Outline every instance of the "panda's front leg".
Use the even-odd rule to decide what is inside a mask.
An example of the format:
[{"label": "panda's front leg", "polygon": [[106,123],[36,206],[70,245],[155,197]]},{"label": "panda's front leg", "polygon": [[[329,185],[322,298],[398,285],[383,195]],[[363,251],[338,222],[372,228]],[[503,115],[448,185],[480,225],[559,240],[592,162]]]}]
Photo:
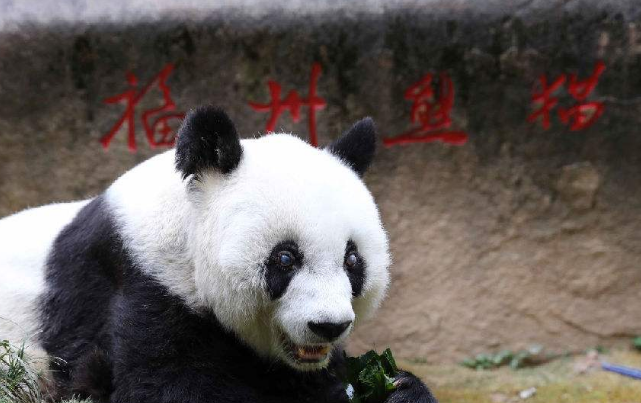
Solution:
[{"label": "panda's front leg", "polygon": [[394,383],[396,390],[390,394],[385,403],[438,403],[436,399],[432,394],[428,387],[417,377],[409,372],[404,371],[400,371],[395,378]]}]

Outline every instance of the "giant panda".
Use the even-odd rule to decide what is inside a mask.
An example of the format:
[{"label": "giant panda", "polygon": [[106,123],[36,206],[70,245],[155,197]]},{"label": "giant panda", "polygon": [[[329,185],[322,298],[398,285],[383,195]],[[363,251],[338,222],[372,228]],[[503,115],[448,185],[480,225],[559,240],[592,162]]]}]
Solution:
[{"label": "giant panda", "polygon": [[[230,118],[219,108],[208,106],[190,111],[180,128],[176,147],[146,161],[122,175],[105,192],[89,200],[50,205],[21,212],[0,221],[0,337],[18,342],[26,336],[49,357],[53,380],[50,390],[56,400],[76,396],[114,403],[348,402],[347,392],[339,376],[346,366],[342,346],[356,324],[374,313],[388,287],[389,245],[376,205],[361,179],[374,156],[376,135],[372,119],[361,120],[325,149],[314,148],[292,135],[276,134],[241,141]],[[436,402],[428,389],[415,375],[401,371],[388,402]]]}]

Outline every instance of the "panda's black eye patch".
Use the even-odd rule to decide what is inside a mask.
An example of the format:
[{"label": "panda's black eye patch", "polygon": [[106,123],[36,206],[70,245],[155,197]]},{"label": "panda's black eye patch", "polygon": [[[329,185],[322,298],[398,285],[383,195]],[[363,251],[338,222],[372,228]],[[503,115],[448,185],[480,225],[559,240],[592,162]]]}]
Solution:
[{"label": "panda's black eye patch", "polygon": [[265,276],[268,294],[272,300],[280,298],[286,290],[288,285],[298,269],[302,266],[303,260],[303,256],[295,242],[291,241],[284,241],[275,245],[265,263]]},{"label": "panda's black eye patch", "polygon": [[344,267],[350,281],[352,288],[352,293],[355,298],[361,295],[365,279],[365,263],[362,257],[358,252],[356,244],[351,240],[347,242],[344,263]]}]

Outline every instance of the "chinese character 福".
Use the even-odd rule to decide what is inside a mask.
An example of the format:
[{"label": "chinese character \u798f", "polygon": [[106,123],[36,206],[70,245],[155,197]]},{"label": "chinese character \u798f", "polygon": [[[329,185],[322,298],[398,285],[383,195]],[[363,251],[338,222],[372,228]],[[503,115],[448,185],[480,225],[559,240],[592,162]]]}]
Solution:
[{"label": "chinese character \u798f", "polygon": [[[143,98],[156,83],[162,94],[163,104],[156,108],[144,110],[141,117],[143,127],[149,145],[153,148],[161,146],[172,147],[175,141],[175,133],[168,121],[172,119],[182,120],[186,114],[179,112],[174,112],[176,106],[170,95],[170,89],[166,82],[173,69],[173,65],[169,64],[143,88],[138,92],[138,78],[132,73],[127,73],[127,80],[130,88],[124,92],[115,96],[107,98],[102,102],[109,104],[126,103],[126,108],[122,116],[111,129],[100,141],[104,149],[108,149],[110,143],[122,126],[126,123],[128,132],[128,147],[131,152],[135,152],[137,148],[135,136],[135,119],[136,107]],[[153,116],[161,114],[154,120]]]}]

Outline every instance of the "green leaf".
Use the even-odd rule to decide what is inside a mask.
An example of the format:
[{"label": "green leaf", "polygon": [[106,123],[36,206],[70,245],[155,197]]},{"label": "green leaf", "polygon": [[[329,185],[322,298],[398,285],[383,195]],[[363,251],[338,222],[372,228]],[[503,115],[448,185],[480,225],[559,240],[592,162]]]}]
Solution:
[{"label": "green leaf", "polygon": [[386,375],[393,377],[398,374],[398,368],[395,361],[389,348],[387,348],[380,356],[381,361]]},{"label": "green leaf", "polygon": [[396,388],[396,386],[394,384],[394,377],[390,377],[386,375],[385,376],[385,387],[387,394],[388,394],[395,390]]},{"label": "green leaf", "polygon": [[348,357],[346,363],[346,369],[347,375],[346,373],[347,378],[345,383],[348,383],[355,387],[358,380],[359,375],[363,368],[359,359],[360,358]]},{"label": "green leaf", "polygon": [[361,367],[361,369],[364,369],[369,366],[372,361],[378,362],[379,358],[378,354],[373,350],[370,350],[370,351],[364,354],[357,359],[359,360]]},{"label": "green leaf", "polygon": [[398,369],[396,363],[390,350],[388,349],[379,355],[373,350],[368,352],[357,358],[350,357],[346,357],[346,377],[345,384],[351,384],[354,390],[354,394],[350,401],[353,403],[380,403],[384,402],[392,391],[396,389],[394,385],[394,378],[398,373]]},{"label": "green leaf", "polygon": [[386,382],[384,370],[379,360],[370,361],[371,365],[369,365],[360,373],[359,379],[366,388],[365,392],[363,395],[368,401],[379,402],[383,402],[387,394],[386,391]]},{"label": "green leaf", "polygon": [[633,342],[634,346],[637,350],[641,351],[641,336],[637,337],[636,337]]}]

